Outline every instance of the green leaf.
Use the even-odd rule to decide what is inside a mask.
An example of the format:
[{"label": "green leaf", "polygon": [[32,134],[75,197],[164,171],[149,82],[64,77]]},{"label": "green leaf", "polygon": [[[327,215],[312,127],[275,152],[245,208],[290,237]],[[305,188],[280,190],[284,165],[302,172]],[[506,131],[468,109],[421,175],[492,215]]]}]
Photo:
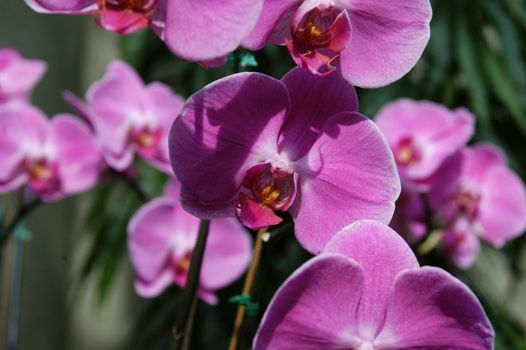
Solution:
[{"label": "green leaf", "polygon": [[524,115],[522,107],[520,103],[518,90],[516,88],[510,76],[504,68],[502,61],[497,58],[494,54],[487,50],[481,53],[482,58],[486,73],[491,84],[492,90],[496,96],[506,107],[515,120],[515,121],[522,131],[522,132],[526,134],[526,115]]},{"label": "green leaf", "polygon": [[483,75],[479,67],[477,48],[474,44],[475,40],[471,33],[465,18],[459,14],[456,15],[455,26],[457,34],[456,48],[459,64],[465,78],[468,89],[468,93],[472,107],[480,122],[484,132],[490,132],[491,128],[491,122],[489,110],[488,95],[487,87],[483,78]]}]

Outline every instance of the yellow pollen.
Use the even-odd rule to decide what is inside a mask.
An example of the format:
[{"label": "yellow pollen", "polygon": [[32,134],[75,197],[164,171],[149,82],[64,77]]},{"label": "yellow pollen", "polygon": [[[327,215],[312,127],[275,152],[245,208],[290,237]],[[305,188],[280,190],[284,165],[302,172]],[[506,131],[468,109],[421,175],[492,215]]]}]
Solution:
[{"label": "yellow pollen", "polygon": [[307,21],[304,26],[308,35],[310,40],[320,37],[322,33],[320,28],[315,25],[314,24],[312,21]]},{"label": "yellow pollen", "polygon": [[30,174],[31,178],[35,179],[39,179],[49,177],[49,170],[44,166],[38,164],[31,168]]},{"label": "yellow pollen", "polygon": [[274,203],[280,196],[281,195],[281,191],[271,185],[269,185],[264,187],[261,191],[262,204],[266,205],[270,205]]},{"label": "yellow pollen", "polygon": [[400,149],[397,155],[399,156],[397,157],[400,163],[404,164],[408,164],[412,162],[414,157],[414,155],[412,149],[409,147],[404,147]]},{"label": "yellow pollen", "polygon": [[189,270],[190,264],[190,258],[188,257],[184,257],[178,261],[175,267],[175,270],[177,274],[181,274],[185,273]]}]

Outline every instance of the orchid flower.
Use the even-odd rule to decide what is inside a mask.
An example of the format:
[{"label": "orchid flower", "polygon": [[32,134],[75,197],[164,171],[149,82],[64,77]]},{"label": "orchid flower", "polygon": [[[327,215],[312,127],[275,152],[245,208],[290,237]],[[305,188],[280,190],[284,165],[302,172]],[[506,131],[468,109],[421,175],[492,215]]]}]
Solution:
[{"label": "orchid flower", "polygon": [[45,201],[54,201],[69,195],[85,191],[95,185],[97,181],[102,162],[102,158],[97,142],[87,126],[75,117],[63,114],[55,116],[52,120],[48,120],[44,114],[36,108],[26,104],[14,109],[0,110],[0,165],[2,169],[0,176],[0,193],[10,192],[26,184],[30,192]]},{"label": "orchid flower", "polygon": [[[197,237],[200,220],[184,211],[181,206],[178,198],[180,184],[174,179],[167,184],[164,196],[153,200],[142,207],[133,217],[128,225],[129,237],[128,242],[131,260],[137,275],[135,286],[137,293],[144,297],[153,297],[159,295],[165,288],[174,283],[181,287],[185,285],[188,275],[192,253]],[[251,240],[249,235],[235,219],[224,218],[211,220],[209,235],[205,249],[199,289],[199,296],[207,302],[213,304],[217,302],[217,297],[213,292],[230,284],[242,275],[248,266],[251,259]]]},{"label": "orchid flower", "polygon": [[77,15],[91,15],[103,29],[122,34],[129,34],[150,26],[158,36],[165,41],[171,50],[180,57],[193,61],[211,61],[223,57],[237,48],[242,40],[248,35],[255,25],[262,7],[262,0],[26,0],[27,4],[38,12]]},{"label": "orchid flower", "polygon": [[378,222],[364,220],[355,223],[332,238],[321,253],[302,266],[285,281],[272,300],[264,316],[254,342],[253,350],[279,349],[286,350],[298,349],[307,350],[338,349],[367,350],[400,350],[423,349],[445,350],[454,349],[493,350],[494,331],[479,301],[466,285],[442,269],[434,267],[420,267],[413,252],[400,236],[388,227]]},{"label": "orchid flower", "polygon": [[253,32],[243,42],[244,47],[254,50],[259,50],[267,44],[286,45],[294,61],[300,66],[315,74],[325,75],[338,70],[351,84],[362,87],[377,87],[386,85],[402,77],[416,64],[429,40],[430,33],[429,24],[432,12],[429,0],[277,0],[265,0],[261,16]]},{"label": "orchid flower", "polygon": [[388,223],[394,211],[394,202],[399,195],[400,185],[392,153],[384,138],[374,123],[357,112],[357,100],[354,88],[338,75],[319,77],[297,67],[286,75],[280,81],[258,73],[241,73],[224,78],[209,85],[189,98],[181,114],[176,120],[170,132],[170,156],[175,174],[182,183],[181,199],[186,210],[202,219],[236,215],[245,226],[255,230],[278,224],[283,218],[275,213],[287,211],[294,217],[296,238],[310,252],[319,252],[334,233],[353,221],[364,218],[375,219]]},{"label": "orchid flower", "polygon": [[94,128],[98,139],[102,146],[103,154],[106,161],[111,167],[119,171],[123,171],[129,168],[136,153],[153,166],[162,171],[171,174],[168,152],[168,131],[171,125],[181,110],[184,102],[183,98],[174,94],[168,86],[157,82],[146,85],[132,68],[123,62],[115,61],[109,65],[103,78],[92,85],[87,94],[87,106],[69,94],[68,101],[90,121]]},{"label": "orchid flower", "polygon": [[426,101],[415,101],[407,99],[401,99],[385,106],[376,116],[375,121],[384,134],[395,156],[396,163],[405,187],[411,186],[422,192],[427,192],[430,187],[433,175],[445,159],[465,146],[474,133],[474,116],[463,108],[456,109],[452,111],[437,103]]},{"label": "orchid flower", "polygon": [[479,251],[480,240],[483,240],[498,248],[502,247],[506,241],[518,237],[526,230],[526,191],[523,183],[517,175],[507,167],[505,155],[494,146],[487,144],[480,144],[473,147],[468,147],[446,160],[438,171],[434,186],[429,195],[430,204],[439,214],[445,225],[443,239],[444,245],[454,262],[461,268],[467,268],[472,265]]},{"label": "orchid flower", "polygon": [[37,60],[24,59],[17,50],[9,48],[0,48],[0,106],[4,105],[13,100],[21,100],[26,101],[31,91],[45,73],[47,66],[45,62]]}]

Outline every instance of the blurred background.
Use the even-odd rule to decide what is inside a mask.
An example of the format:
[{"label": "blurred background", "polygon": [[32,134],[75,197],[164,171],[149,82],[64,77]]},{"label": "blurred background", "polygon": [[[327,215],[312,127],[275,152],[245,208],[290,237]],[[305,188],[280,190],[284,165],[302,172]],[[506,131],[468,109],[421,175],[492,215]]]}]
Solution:
[{"label": "blurred background", "polygon": [[[10,241],[1,261],[0,350],[7,335],[5,325],[9,315],[7,300],[13,301],[10,284],[15,266],[21,266],[20,309],[17,349],[29,350],[94,349],[166,349],[170,343],[171,329],[177,307],[179,290],[173,286],[157,299],[147,300],[139,298],[133,290],[133,276],[126,247],[126,226],[129,218],[143,202],[124,185],[112,186],[102,183],[91,192],[38,208],[26,222],[30,234]],[[526,175],[526,51],[526,0],[446,1],[432,0],[434,13],[431,40],[420,62],[405,78],[385,88],[359,91],[360,112],[372,118],[381,106],[400,97],[432,100],[451,107],[466,106],[477,116],[476,141],[486,140],[497,144],[505,150],[512,168],[524,179]],[[33,94],[33,103],[50,115],[70,111],[62,97],[62,91],[69,90],[82,97],[91,83],[101,77],[111,59],[122,58],[134,66],[147,82],[157,80],[170,84],[175,92],[186,97],[210,82],[233,72],[237,61],[218,69],[210,69],[175,58],[151,32],[145,31],[123,38],[98,28],[90,17],[40,15],[33,12],[20,0],[3,0],[0,4],[0,46],[14,46],[26,57],[40,59],[49,63],[48,72]],[[468,271],[452,271],[469,285],[481,300],[496,330],[496,349],[526,349],[526,235],[498,250],[485,246],[475,266]],[[229,297],[240,293],[242,283],[238,282],[220,293],[221,301],[215,308],[200,302],[192,345],[196,349],[226,349],[237,305],[228,302]],[[273,293],[286,277],[309,257],[297,244],[290,233],[271,243],[264,253],[265,267],[259,277],[261,308],[265,307]],[[258,70],[278,78],[294,66],[285,48],[269,47],[254,54],[258,66],[253,68],[249,59],[242,60],[248,70]],[[144,164],[137,163],[139,180],[149,196],[158,195],[166,178]],[[0,196],[2,216],[8,218],[13,214],[14,196]],[[250,320],[252,330],[257,326],[258,316]],[[236,61],[243,57],[242,51],[230,59]]]}]

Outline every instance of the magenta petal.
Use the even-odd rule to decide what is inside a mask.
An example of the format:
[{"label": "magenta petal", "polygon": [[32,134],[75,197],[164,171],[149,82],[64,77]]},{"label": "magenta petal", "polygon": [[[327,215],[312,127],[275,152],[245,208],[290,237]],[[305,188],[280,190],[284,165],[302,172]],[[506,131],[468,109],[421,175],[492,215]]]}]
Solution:
[{"label": "magenta petal", "polygon": [[281,131],[279,146],[281,151],[286,153],[290,159],[297,159],[305,155],[318,137],[325,122],[337,112],[354,112],[358,110],[358,103],[355,88],[336,74],[324,77],[315,76],[300,68],[294,68],[282,78],[282,82],[287,86],[291,100],[291,112],[287,117]]},{"label": "magenta petal", "polygon": [[360,219],[372,219],[388,223],[394,213],[394,203],[400,192],[400,183],[392,154],[385,140],[373,122],[357,113],[340,113],[327,120],[318,139],[308,154],[294,164],[295,170],[299,175],[300,183],[298,195],[290,210],[295,220],[295,230],[297,238],[304,248],[314,253],[318,253],[332,236],[344,227]]},{"label": "magenta petal", "polygon": [[510,170],[504,166],[494,166],[486,175],[478,211],[478,219],[483,228],[482,238],[497,247],[502,247],[506,241],[514,238],[522,234],[526,229],[526,193],[524,185],[520,178]]},{"label": "magenta petal", "polygon": [[323,251],[325,253],[337,253],[342,254],[356,261],[364,273],[363,291],[357,315],[357,323],[360,329],[359,333],[364,338],[374,337],[381,329],[386,306],[390,290],[398,273],[406,269],[415,269],[419,266],[414,254],[405,241],[389,227],[376,221],[361,220],[336,235],[327,245]]},{"label": "magenta petal", "polygon": [[334,254],[324,254],[310,260],[291,275],[278,291],[271,302],[264,316],[254,342],[253,350],[280,349],[291,349],[314,350],[338,348],[353,348],[353,337],[356,311],[359,305],[364,275],[362,269],[353,261],[343,256]]},{"label": "magenta petal", "polygon": [[240,194],[240,203],[236,207],[236,215],[243,225],[253,230],[257,230],[278,224],[283,221],[280,217],[275,214],[273,210],[269,207],[257,202],[243,194]]},{"label": "magenta petal", "polygon": [[[167,287],[166,276],[161,278],[162,282],[158,279],[168,270],[171,276],[170,259],[170,243],[174,228],[178,224],[175,220],[173,202],[171,199],[160,198],[152,201],[145,205],[134,215],[129,223],[128,228],[129,235],[128,244],[132,264],[142,285],[149,285],[159,283]],[[144,293],[148,296],[153,296],[153,293]],[[158,295],[161,290],[154,288]]]},{"label": "magenta petal", "polygon": [[165,34],[165,39],[169,47],[179,56],[189,60],[200,61],[207,61],[226,55],[236,49],[244,38],[248,35],[255,25],[262,7],[262,0],[172,0],[167,3],[167,10]]},{"label": "magenta petal", "polygon": [[381,1],[369,0],[356,0],[351,2],[350,15],[353,33],[350,44],[341,54],[341,72],[346,79],[356,86],[372,88],[386,85],[402,77],[414,66],[420,57],[429,39],[430,34],[429,23],[431,16],[431,8],[429,0],[407,0],[402,3],[397,0],[385,0]]},{"label": "magenta petal", "polygon": [[182,114],[175,122],[170,132],[170,156],[174,172],[183,185],[181,196],[186,209],[198,217],[234,216],[234,208],[238,201],[238,191],[247,170],[256,164],[277,158],[277,141],[279,131],[290,104],[287,90],[280,81],[258,73],[241,73],[224,78],[209,85],[188,99]]},{"label": "magenta petal", "polygon": [[458,267],[462,269],[468,269],[473,265],[480,251],[480,246],[479,233],[476,224],[472,224],[465,218],[461,217],[444,230],[442,240],[444,248],[449,259]]},{"label": "magenta petal", "polygon": [[47,65],[44,61],[26,59],[20,56],[20,54],[15,50],[7,48],[5,49],[0,48],[0,105],[5,99],[18,98],[26,98],[47,70]]},{"label": "magenta petal", "polygon": [[173,283],[172,271],[168,270],[163,270],[160,274],[156,276],[153,280],[149,281],[136,278],[134,285],[136,291],[138,295],[142,297],[147,298],[155,297],[159,295],[168,287]]},{"label": "magenta petal", "polygon": [[265,0],[263,3],[263,7],[261,14],[255,27],[248,37],[243,40],[243,46],[251,50],[258,50],[264,47],[269,42],[279,45],[283,45],[286,38],[290,37],[290,25],[293,14],[302,2],[302,0]]},{"label": "magenta petal", "polygon": [[438,350],[461,349],[467,349],[488,350],[493,348],[494,331],[482,307],[476,297],[465,285],[443,270],[433,267],[424,267],[418,270],[405,271],[398,276],[388,305],[384,329],[375,341],[375,345],[380,349],[434,349]]},{"label": "magenta petal", "polygon": [[86,125],[74,117],[67,115],[61,115],[54,117],[51,123],[50,136],[50,141],[55,149],[57,158],[60,165],[59,173],[62,189],[67,194],[78,193],[87,190],[96,184],[102,164],[102,158],[100,150],[95,138]]},{"label": "magenta petal", "polygon": [[222,288],[228,285],[240,277],[246,270],[250,262],[252,254],[252,241],[250,236],[234,218],[213,219],[210,224],[210,232],[205,251],[201,276],[201,286],[208,290],[214,290]]},{"label": "magenta petal", "polygon": [[38,12],[45,13],[51,13],[74,14],[82,14],[89,13],[96,10],[96,0],[25,0],[26,3],[34,10]]}]

